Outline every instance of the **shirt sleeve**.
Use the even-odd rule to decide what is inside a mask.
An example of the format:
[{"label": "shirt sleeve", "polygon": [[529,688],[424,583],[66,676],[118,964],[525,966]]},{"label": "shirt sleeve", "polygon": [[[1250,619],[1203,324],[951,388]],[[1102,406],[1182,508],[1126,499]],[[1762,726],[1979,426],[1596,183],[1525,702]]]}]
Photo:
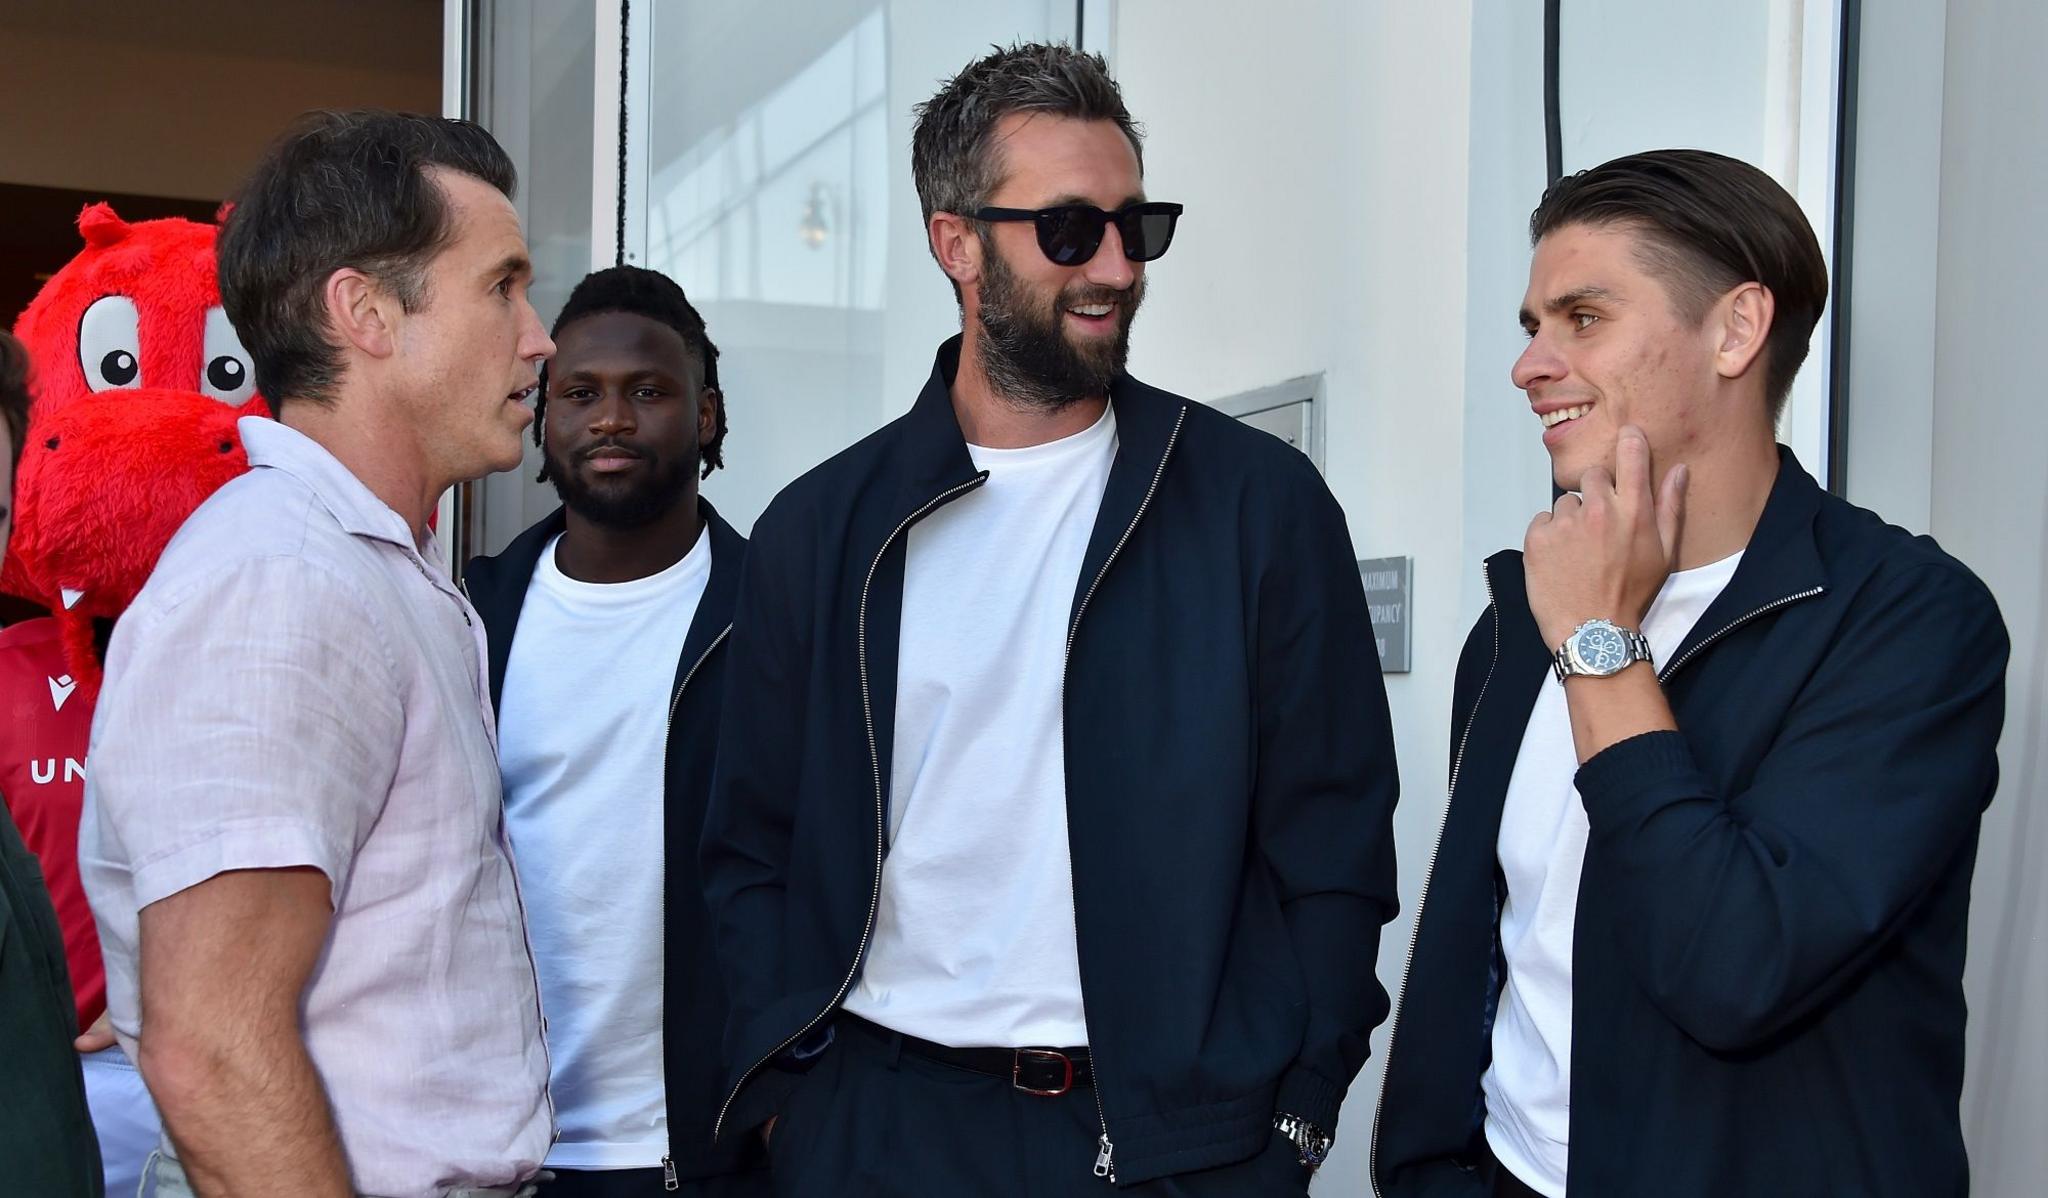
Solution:
[{"label": "shirt sleeve", "polygon": [[230,870],[307,867],[321,869],[337,902],[355,853],[379,815],[394,780],[404,729],[403,702],[384,634],[353,587],[332,571],[289,556],[237,563],[152,608],[136,607],[116,628],[92,736],[89,775],[98,820],[131,872],[136,905],[141,908]]}]

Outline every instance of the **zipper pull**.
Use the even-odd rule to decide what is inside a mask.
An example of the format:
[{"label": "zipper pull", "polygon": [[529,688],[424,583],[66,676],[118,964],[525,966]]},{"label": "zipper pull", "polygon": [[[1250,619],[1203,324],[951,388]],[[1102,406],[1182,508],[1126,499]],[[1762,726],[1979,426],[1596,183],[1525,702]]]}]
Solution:
[{"label": "zipper pull", "polygon": [[664,1180],[664,1189],[671,1192],[679,1190],[680,1186],[676,1169],[670,1156],[664,1155],[661,1159],[661,1164]]},{"label": "zipper pull", "polygon": [[1094,1176],[1107,1179],[1112,1185],[1116,1182],[1113,1164],[1113,1145],[1105,1130],[1099,1137],[1099,1150],[1094,1165]]}]

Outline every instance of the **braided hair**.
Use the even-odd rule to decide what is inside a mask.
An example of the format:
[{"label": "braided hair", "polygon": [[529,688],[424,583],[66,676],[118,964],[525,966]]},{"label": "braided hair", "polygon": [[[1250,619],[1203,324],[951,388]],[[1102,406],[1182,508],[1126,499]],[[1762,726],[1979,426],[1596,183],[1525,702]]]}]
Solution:
[{"label": "braided hair", "polygon": [[[576,320],[597,314],[624,313],[645,317],[677,330],[702,373],[702,385],[715,396],[715,434],[700,447],[701,476],[707,478],[713,470],[723,467],[722,448],[727,430],[726,406],[717,375],[718,350],[708,337],[705,322],[678,284],[660,272],[622,264],[591,273],[576,285],[551,328],[551,338]],[[532,433],[534,444],[542,445],[549,371],[544,363],[540,373]],[[545,460],[536,481],[550,481]]]}]

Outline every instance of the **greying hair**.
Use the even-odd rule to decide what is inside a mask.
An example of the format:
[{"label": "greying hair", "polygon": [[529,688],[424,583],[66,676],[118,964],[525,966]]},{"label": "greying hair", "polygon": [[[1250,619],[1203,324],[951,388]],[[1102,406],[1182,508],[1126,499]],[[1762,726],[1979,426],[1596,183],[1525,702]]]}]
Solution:
[{"label": "greying hair", "polygon": [[357,268],[385,285],[409,313],[426,306],[427,266],[454,238],[447,196],[425,170],[437,166],[473,177],[512,198],[517,171],[506,153],[483,127],[466,121],[366,109],[308,112],[270,147],[235,199],[218,240],[218,268],[223,307],[250,354],[258,388],[276,410],[288,401],[330,402],[342,368],[341,353],[331,339],[324,303],[326,281],[339,268]]},{"label": "greying hair", "polygon": [[1033,112],[1077,119],[1114,121],[1128,140],[1143,171],[1142,132],[1125,107],[1121,93],[1101,56],[1076,50],[1064,44],[1026,43],[996,48],[945,83],[936,95],[915,107],[916,121],[912,138],[912,170],[925,222],[938,210],[968,216],[983,205],[1002,180],[1001,166],[992,137],[999,120],[1012,113]]}]

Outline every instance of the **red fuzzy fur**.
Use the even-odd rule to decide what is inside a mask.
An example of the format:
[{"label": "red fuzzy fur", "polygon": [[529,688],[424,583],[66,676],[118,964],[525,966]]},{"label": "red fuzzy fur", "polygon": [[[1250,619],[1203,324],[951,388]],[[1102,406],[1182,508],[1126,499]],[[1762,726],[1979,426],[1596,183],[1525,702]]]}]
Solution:
[{"label": "red fuzzy fur", "polygon": [[[89,697],[98,687],[100,668],[93,645],[92,619],[118,617],[131,603],[177,528],[212,492],[249,467],[234,422],[243,415],[271,415],[261,395],[234,407],[200,391],[206,312],[220,304],[213,254],[218,227],[179,219],[124,222],[104,203],[83,211],[78,225],[87,247],[53,277],[23,313],[14,331],[31,353],[34,399],[17,482],[15,530],[0,589],[43,603],[61,623],[69,667]],[[111,293],[131,298],[139,313],[141,387],[91,392],[79,357],[79,323],[90,304]],[[60,597],[66,588],[84,595],[68,610]]]}]

